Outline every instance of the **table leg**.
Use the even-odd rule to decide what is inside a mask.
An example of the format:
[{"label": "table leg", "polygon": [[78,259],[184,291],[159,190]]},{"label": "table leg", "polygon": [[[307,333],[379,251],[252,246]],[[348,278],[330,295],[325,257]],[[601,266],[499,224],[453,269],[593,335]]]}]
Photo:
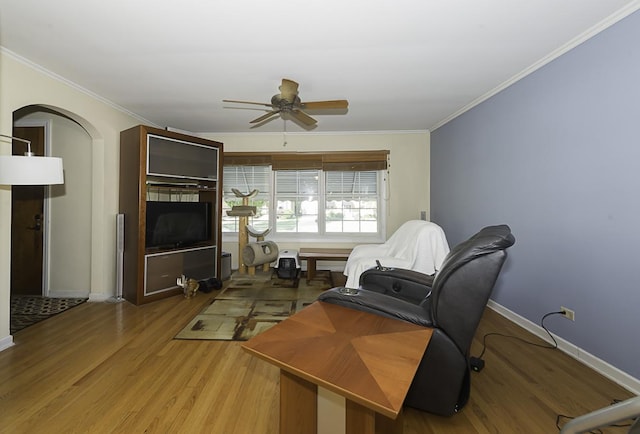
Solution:
[{"label": "table leg", "polygon": [[347,399],[346,402],[346,433],[373,434],[402,434],[403,430],[403,415],[402,410],[395,420],[388,418],[369,409],[359,404]]},{"label": "table leg", "polygon": [[308,258],[307,261],[307,282],[308,282],[315,277],[316,271],[316,259],[314,258]]},{"label": "table leg", "polygon": [[281,369],[280,374],[280,434],[317,434],[317,386],[314,384]]},{"label": "table leg", "polygon": [[367,408],[348,399],[346,401],[346,433],[375,434],[375,412]]},{"label": "table leg", "polygon": [[403,409],[401,409],[398,415],[395,420],[386,417],[380,414],[376,413],[376,434],[402,434],[404,426],[404,420]]}]

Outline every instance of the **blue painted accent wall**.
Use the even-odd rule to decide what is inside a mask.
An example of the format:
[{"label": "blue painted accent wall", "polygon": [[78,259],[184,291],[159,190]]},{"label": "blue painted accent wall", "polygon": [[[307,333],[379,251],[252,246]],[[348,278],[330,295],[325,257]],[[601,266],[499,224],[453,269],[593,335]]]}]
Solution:
[{"label": "blue painted accent wall", "polygon": [[576,322],[557,316],[544,322],[555,333],[586,351],[636,378],[640,378],[640,12],[636,12],[433,132],[431,138],[431,219],[443,227],[452,246],[468,237],[485,225],[506,223],[511,226],[516,239],[492,299],[538,325],[543,314],[565,306],[576,311]]}]

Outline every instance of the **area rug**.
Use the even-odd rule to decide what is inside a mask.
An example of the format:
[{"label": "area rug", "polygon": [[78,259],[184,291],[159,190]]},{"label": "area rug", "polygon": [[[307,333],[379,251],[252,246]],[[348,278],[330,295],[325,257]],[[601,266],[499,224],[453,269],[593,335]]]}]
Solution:
[{"label": "area rug", "polygon": [[23,295],[11,296],[10,319],[10,331],[12,334],[29,326],[58,314],[87,301],[87,298],[52,298],[39,296]]},{"label": "area rug", "polygon": [[318,271],[314,278],[308,283],[304,274],[296,279],[279,279],[276,273],[270,273],[266,278],[234,275],[226,288],[204,309],[174,338],[179,339],[245,341],[269,328],[314,302],[323,291],[333,287],[331,271]]}]

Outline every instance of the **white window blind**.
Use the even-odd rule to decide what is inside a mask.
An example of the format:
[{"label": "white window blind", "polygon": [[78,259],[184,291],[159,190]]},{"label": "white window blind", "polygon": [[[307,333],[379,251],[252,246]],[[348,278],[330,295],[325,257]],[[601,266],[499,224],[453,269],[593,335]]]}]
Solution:
[{"label": "white window blind", "polygon": [[224,232],[237,232],[238,217],[228,217],[226,211],[237,205],[242,205],[243,199],[238,197],[233,193],[232,189],[236,189],[243,194],[247,194],[256,189],[259,191],[257,195],[249,199],[250,205],[256,206],[257,210],[256,216],[250,217],[249,222],[256,230],[263,231],[270,227],[269,220],[270,215],[271,179],[271,168],[268,166],[224,166],[223,179],[223,208],[222,223]]},{"label": "white window blind", "polygon": [[318,232],[318,203],[320,170],[284,170],[276,172],[276,198],[277,208],[276,215],[277,219],[276,232]]}]

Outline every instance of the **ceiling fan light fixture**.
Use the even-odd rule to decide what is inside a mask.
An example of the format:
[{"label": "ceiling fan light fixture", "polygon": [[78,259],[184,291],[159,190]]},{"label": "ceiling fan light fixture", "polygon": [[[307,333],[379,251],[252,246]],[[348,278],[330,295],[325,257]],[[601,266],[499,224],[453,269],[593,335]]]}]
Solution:
[{"label": "ceiling fan light fixture", "polygon": [[299,87],[298,83],[292,80],[282,78],[282,85],[278,87],[281,92],[280,97],[284,100],[290,103],[294,103],[297,98],[299,102],[298,93],[298,87]]}]

